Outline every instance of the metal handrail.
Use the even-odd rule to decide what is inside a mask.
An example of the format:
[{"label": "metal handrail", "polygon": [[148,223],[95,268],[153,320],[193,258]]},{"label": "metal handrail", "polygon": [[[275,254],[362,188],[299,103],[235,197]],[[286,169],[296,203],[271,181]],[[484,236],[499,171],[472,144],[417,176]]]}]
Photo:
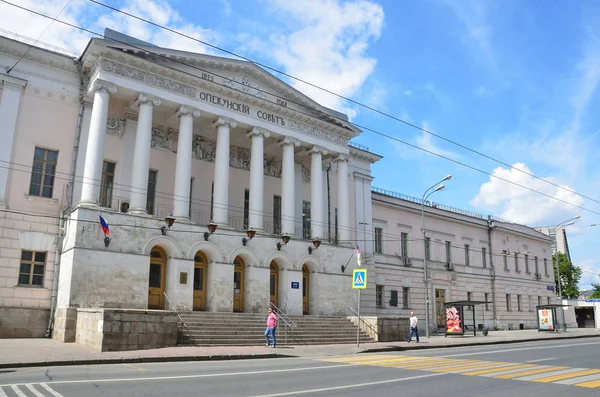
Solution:
[{"label": "metal handrail", "polygon": [[172,311],[174,311],[177,316],[179,320],[182,324],[185,330],[187,331],[188,335],[192,341],[193,342],[194,342],[194,338],[192,337],[187,325],[178,312],[172,303],[167,294],[163,290],[163,293]]},{"label": "metal handrail", "polygon": [[375,335],[377,335],[377,331],[367,322],[360,316],[358,312],[353,309],[352,307],[347,304],[346,303],[347,308],[351,310],[357,317],[359,320],[358,324],[356,325],[360,327],[360,321],[361,321],[375,333]]},{"label": "metal handrail", "polygon": [[267,301],[271,307],[275,309],[279,313],[278,320],[282,319],[286,326],[284,329],[284,343],[287,344],[287,328],[290,328],[291,332],[291,339],[292,337],[291,343],[294,343],[294,330],[297,326],[297,324],[283,311],[276,305],[267,298]]}]

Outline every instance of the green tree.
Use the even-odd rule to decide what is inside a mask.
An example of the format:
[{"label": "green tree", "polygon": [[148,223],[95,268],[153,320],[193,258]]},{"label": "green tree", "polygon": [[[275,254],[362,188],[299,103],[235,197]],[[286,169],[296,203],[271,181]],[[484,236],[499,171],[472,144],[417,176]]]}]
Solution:
[{"label": "green tree", "polygon": [[[582,271],[579,267],[573,265],[566,254],[558,252],[560,253],[553,255],[553,263],[556,264],[557,259],[560,272],[560,279],[562,290],[562,298],[577,299],[579,295],[578,283],[581,277]],[[554,266],[555,283],[555,287],[558,293],[558,279],[556,266]]]},{"label": "green tree", "polygon": [[595,299],[600,299],[600,284],[598,284],[592,283],[593,292],[590,298]]}]

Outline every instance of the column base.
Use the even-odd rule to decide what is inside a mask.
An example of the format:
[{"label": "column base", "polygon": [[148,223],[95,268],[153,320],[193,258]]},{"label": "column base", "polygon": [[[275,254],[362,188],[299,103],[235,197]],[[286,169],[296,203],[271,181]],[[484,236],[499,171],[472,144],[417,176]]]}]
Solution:
[{"label": "column base", "polygon": [[177,220],[174,222],[178,223],[185,224],[191,224],[193,223],[190,217],[173,215],[173,217]]},{"label": "column base", "polygon": [[129,208],[128,213],[128,214],[133,215],[152,216],[148,214],[146,209],[144,208]]},{"label": "column base", "polygon": [[92,208],[100,208],[99,203],[96,201],[83,200],[78,203],[76,207],[79,208],[79,207]]}]

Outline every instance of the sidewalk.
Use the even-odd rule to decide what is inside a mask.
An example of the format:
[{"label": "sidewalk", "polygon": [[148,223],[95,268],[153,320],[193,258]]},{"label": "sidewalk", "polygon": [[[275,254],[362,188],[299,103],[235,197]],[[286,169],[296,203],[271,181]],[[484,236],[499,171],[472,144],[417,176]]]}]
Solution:
[{"label": "sidewalk", "polygon": [[354,344],[348,345],[298,345],[288,346],[282,345],[275,349],[259,346],[179,347],[123,352],[98,352],[75,343],[63,343],[48,339],[0,339],[0,368],[43,366],[78,365],[151,362],[250,359],[286,357],[320,357],[372,352],[395,351],[495,344],[500,344],[562,339],[587,338],[600,338],[600,330],[592,329],[570,329],[566,332],[550,333],[533,330],[511,331],[490,331],[489,335],[455,337],[433,336],[428,340],[422,336],[420,343],[403,341],[399,342],[364,343],[358,347]]}]

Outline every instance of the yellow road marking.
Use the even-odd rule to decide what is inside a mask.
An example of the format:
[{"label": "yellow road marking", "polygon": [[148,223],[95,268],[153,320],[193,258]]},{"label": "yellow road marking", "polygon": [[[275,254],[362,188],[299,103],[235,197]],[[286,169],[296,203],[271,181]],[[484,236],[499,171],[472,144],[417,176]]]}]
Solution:
[{"label": "yellow road marking", "polygon": [[600,369],[591,369],[587,370],[575,372],[572,372],[564,374],[552,376],[544,378],[537,379],[531,380],[534,382],[546,383],[561,380],[587,375],[593,374],[600,373]]},{"label": "yellow road marking", "polygon": [[[410,366],[406,365],[407,369],[429,370],[430,369],[439,369],[447,367],[454,367],[460,365],[466,365],[471,363],[480,362],[477,360],[460,360],[458,361],[434,362],[430,362],[425,364],[421,364],[411,365]],[[401,366],[393,365],[395,367],[399,367]]]},{"label": "yellow road marking", "polygon": [[523,364],[519,365],[515,365],[511,366],[488,369],[478,371],[470,372],[463,372],[462,375],[466,375],[470,376],[481,375],[495,372],[499,372],[503,371],[508,370],[523,368],[528,368],[535,367],[535,365],[529,364]]},{"label": "yellow road marking", "polygon": [[569,368],[567,367],[562,366],[558,366],[556,367],[548,367],[534,370],[530,370],[528,371],[502,375],[493,377],[493,378],[502,379],[508,379],[537,374],[546,372],[550,372]]},{"label": "yellow road marking", "polygon": [[369,364],[367,365],[374,364],[390,362],[409,362],[411,363],[418,362],[418,363],[432,360],[436,360],[433,358],[425,360],[418,360],[414,361],[409,358],[391,358],[389,359],[363,361],[359,363],[364,364]]},{"label": "yellow road marking", "polygon": [[435,372],[443,372],[454,371],[464,369],[474,368],[485,367],[490,367],[493,365],[500,366],[498,365],[509,364],[511,363],[498,362],[494,362],[496,363],[480,364],[464,365],[460,365],[456,367],[454,367],[443,369],[436,369],[432,371]]},{"label": "yellow road marking", "polygon": [[576,386],[584,387],[589,388],[595,388],[600,387],[600,380],[593,380],[595,381],[590,381],[582,383],[576,384]]},{"label": "yellow road marking", "polygon": [[[321,361],[332,362],[359,362],[368,360],[389,358],[394,356],[384,355],[381,355],[377,356],[364,356],[357,358],[350,358],[342,357],[330,358],[321,360]],[[401,357],[406,357],[404,356],[398,356]]]}]

